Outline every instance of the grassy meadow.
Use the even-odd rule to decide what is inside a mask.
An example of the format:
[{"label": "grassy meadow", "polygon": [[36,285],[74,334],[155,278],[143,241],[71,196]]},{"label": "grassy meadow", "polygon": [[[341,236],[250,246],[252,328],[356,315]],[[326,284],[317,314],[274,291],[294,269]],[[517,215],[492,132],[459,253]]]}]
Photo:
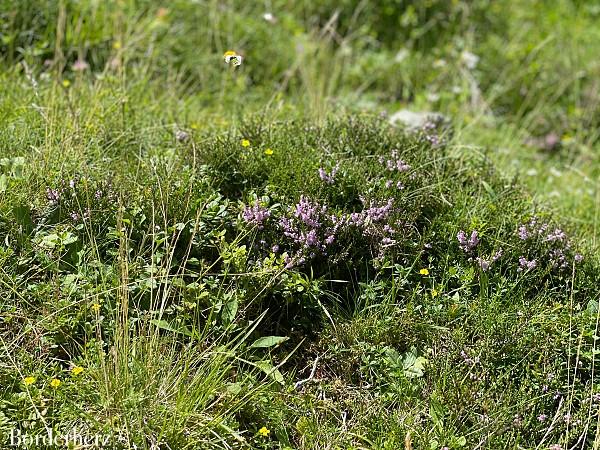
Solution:
[{"label": "grassy meadow", "polygon": [[600,2],[595,0],[275,0],[255,2],[236,0],[0,0],[0,448],[211,449],[372,449],[398,450],[517,449],[557,450],[600,449],[600,377],[595,364],[600,330]]}]

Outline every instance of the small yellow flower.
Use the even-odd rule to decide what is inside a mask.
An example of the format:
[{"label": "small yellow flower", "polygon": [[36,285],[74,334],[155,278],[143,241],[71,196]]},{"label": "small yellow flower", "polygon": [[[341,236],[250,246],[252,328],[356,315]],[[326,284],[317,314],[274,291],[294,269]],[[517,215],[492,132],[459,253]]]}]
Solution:
[{"label": "small yellow flower", "polygon": [[71,369],[72,374],[76,376],[80,374],[84,371],[84,368],[80,366],[76,366]]},{"label": "small yellow flower", "polygon": [[95,303],[91,305],[92,310],[96,313],[99,313],[101,306],[99,303]]},{"label": "small yellow flower", "polygon": [[270,435],[270,430],[267,428],[263,426],[262,428],[258,430],[258,434],[264,437],[268,437],[269,433]]},{"label": "small yellow flower", "polygon": [[117,40],[113,44],[113,49],[118,50],[122,48],[122,46],[121,42]]},{"label": "small yellow flower", "polygon": [[225,52],[223,56],[224,60],[227,64],[231,64],[235,66],[240,66],[242,62],[243,58],[242,56],[231,50],[229,50]]},{"label": "small yellow flower", "polygon": [[23,379],[23,383],[27,386],[32,385],[36,382],[36,378],[33,376],[28,376]]},{"label": "small yellow flower", "polygon": [[57,388],[60,386],[61,382],[59,379],[54,378],[54,379],[51,380],[50,385],[51,387],[56,389]]},{"label": "small yellow flower", "polygon": [[68,88],[69,87],[71,83],[68,79],[64,79],[62,82],[62,86],[66,88]]},{"label": "small yellow flower", "polygon": [[250,146],[251,145],[249,140],[247,139],[242,139],[241,144],[245,148]]},{"label": "small yellow flower", "polygon": [[241,65],[244,58],[243,57],[232,50],[228,50],[224,53],[223,54],[223,58],[227,64],[231,64],[237,67]]},{"label": "small yellow flower", "polygon": [[418,272],[422,275],[425,276],[429,275],[429,270],[427,268],[423,268]]},{"label": "small yellow flower", "polygon": [[274,151],[270,148],[266,148],[268,149],[265,149],[264,154],[268,156],[269,156],[273,155]]},{"label": "small yellow flower", "polygon": [[197,122],[194,122],[190,124],[190,128],[194,130],[198,130],[200,126],[199,125]]},{"label": "small yellow flower", "polygon": [[433,298],[437,297],[439,293],[436,289],[432,289],[431,292],[431,297]]}]

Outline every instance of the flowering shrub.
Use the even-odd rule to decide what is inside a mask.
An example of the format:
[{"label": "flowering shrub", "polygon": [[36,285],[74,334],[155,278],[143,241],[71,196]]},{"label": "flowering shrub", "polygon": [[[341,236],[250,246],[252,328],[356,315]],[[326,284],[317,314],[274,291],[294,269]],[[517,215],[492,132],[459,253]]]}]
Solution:
[{"label": "flowering shrub", "polygon": [[44,214],[46,222],[53,223],[68,221],[75,225],[82,223],[92,223],[98,226],[108,223],[112,218],[104,212],[108,210],[115,210],[117,195],[110,182],[92,180],[87,178],[74,178],[67,180],[63,179],[55,186],[46,188],[46,206]]},{"label": "flowering shrub", "polygon": [[564,231],[557,227],[553,227],[550,223],[542,221],[537,217],[533,216],[528,222],[520,224],[517,230],[517,235],[521,245],[523,254],[519,256],[519,270],[532,270],[539,266],[561,271],[570,270],[573,263],[578,263],[582,261],[583,257],[574,251],[572,242]]}]

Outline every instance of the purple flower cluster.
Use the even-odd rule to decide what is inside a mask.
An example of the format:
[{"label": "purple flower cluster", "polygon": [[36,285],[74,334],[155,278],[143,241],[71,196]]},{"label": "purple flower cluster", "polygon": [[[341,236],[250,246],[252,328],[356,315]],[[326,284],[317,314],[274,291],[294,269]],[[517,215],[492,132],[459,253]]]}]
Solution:
[{"label": "purple flower cluster", "polygon": [[53,205],[58,204],[59,200],[60,202],[61,194],[62,193],[60,190],[56,189],[47,188],[46,191],[46,196],[49,203],[49,204]]},{"label": "purple flower cluster", "polygon": [[516,270],[520,271],[527,270],[532,270],[536,268],[537,266],[537,262],[535,259],[528,261],[525,257],[521,256],[519,259],[519,265],[520,267]]},{"label": "purple flower cluster", "polygon": [[60,183],[60,187],[52,188],[48,187],[46,190],[46,197],[50,205],[56,205],[62,200],[66,199],[69,192],[70,197],[75,197],[77,193],[76,193],[78,181],[79,180],[71,179],[67,181],[63,179]]},{"label": "purple flower cluster", "polygon": [[389,158],[381,157],[379,158],[379,162],[385,166],[388,171],[407,172],[412,167],[399,157],[399,153],[397,149],[393,149]]},{"label": "purple flower cluster", "polygon": [[335,180],[335,177],[339,169],[339,164],[335,164],[337,165],[332,169],[330,173],[327,173],[324,168],[319,168],[318,170],[319,176],[321,180],[328,184],[334,184]]},{"label": "purple flower cluster", "polygon": [[264,223],[270,216],[270,211],[266,208],[260,205],[257,200],[253,206],[245,206],[242,213],[242,217],[245,222],[249,224],[256,225],[260,229],[264,228]]},{"label": "purple flower cluster", "polygon": [[517,230],[517,235],[520,240],[524,242],[530,253],[534,254],[538,257],[529,261],[522,255],[519,260],[520,271],[533,269],[541,262],[547,261],[551,267],[562,269],[568,268],[571,260],[577,263],[583,261],[583,256],[579,254],[572,255],[571,247],[571,243],[566,233],[561,228],[553,227],[548,223],[539,221],[535,216],[529,222],[521,224]]},{"label": "purple flower cluster", "polygon": [[422,139],[423,139],[435,148],[445,143],[445,139],[441,133],[441,129],[443,128],[443,123],[444,121],[442,117],[437,118],[433,117],[426,121],[423,125],[419,131]]},{"label": "purple flower cluster", "polygon": [[520,225],[518,229],[518,235],[521,240],[529,240],[537,238],[541,238],[543,241],[550,242],[554,241],[567,242],[567,235],[559,228],[555,228],[552,232],[548,232],[551,226],[547,223],[540,223],[536,217],[533,217],[530,222]]},{"label": "purple flower cluster", "polygon": [[486,272],[490,269],[491,265],[495,262],[501,257],[503,253],[503,249],[500,249],[492,255],[490,259],[486,259],[479,257],[476,258],[476,260],[482,270],[482,271]]},{"label": "purple flower cluster", "polygon": [[332,245],[335,241],[339,225],[334,222],[333,217],[328,214],[327,206],[313,201],[302,195],[299,201],[292,210],[292,217],[282,217],[279,222],[279,226],[282,231],[284,236],[297,248],[297,252],[290,259],[288,266],[292,266],[294,262],[299,265],[305,261],[305,257],[313,257],[318,253],[326,255],[328,247]]},{"label": "purple flower cluster", "polygon": [[[394,184],[394,180],[388,179],[385,183],[385,187],[388,189],[392,187]],[[395,183],[396,189],[400,190],[404,189],[404,184],[400,181],[398,181]]]},{"label": "purple flower cluster", "polygon": [[367,202],[364,198],[360,198],[365,208],[360,212],[355,212],[343,217],[346,224],[355,227],[362,228],[365,232],[369,232],[369,225],[383,222],[389,217],[393,210],[393,198],[391,198],[386,201],[379,203],[372,201]]},{"label": "purple flower cluster", "polygon": [[467,234],[462,230],[460,230],[457,235],[457,239],[462,250],[467,253],[471,252],[472,250],[476,248],[480,241],[478,237],[478,232],[473,230],[469,238],[467,238]]},{"label": "purple flower cluster", "polygon": [[305,196],[301,196],[300,200],[290,212],[291,214],[279,220],[279,227],[291,246],[292,251],[287,262],[288,267],[303,264],[307,258],[311,259],[318,255],[327,256],[330,252],[330,248],[338,242],[342,236],[357,230],[370,242],[375,242],[380,248],[392,246],[395,242],[394,237],[396,230],[388,223],[393,210],[393,198],[380,202],[363,200],[363,210],[359,212],[340,214],[329,213],[327,206],[311,200]]}]

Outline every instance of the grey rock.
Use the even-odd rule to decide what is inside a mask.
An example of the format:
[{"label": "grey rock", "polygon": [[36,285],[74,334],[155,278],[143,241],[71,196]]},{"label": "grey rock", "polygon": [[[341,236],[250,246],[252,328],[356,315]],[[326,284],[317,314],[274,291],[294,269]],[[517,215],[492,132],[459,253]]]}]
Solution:
[{"label": "grey rock", "polygon": [[428,123],[432,122],[437,124],[447,122],[447,118],[440,113],[434,112],[417,112],[406,109],[403,109],[396,112],[390,116],[389,121],[391,124],[396,125],[403,126],[409,130],[414,131],[421,129]]}]

